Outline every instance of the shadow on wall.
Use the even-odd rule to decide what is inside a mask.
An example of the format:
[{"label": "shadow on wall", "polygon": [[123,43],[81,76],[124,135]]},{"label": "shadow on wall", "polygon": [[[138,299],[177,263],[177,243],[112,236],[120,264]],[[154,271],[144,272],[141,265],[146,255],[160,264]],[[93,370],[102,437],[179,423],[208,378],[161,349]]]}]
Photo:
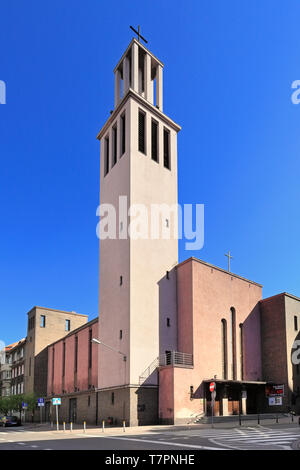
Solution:
[{"label": "shadow on wall", "polygon": [[145,387],[137,389],[136,393],[137,395],[137,412],[138,424],[139,426],[146,425],[153,425],[158,424],[158,387],[152,388],[143,388]]},{"label": "shadow on wall", "polygon": [[165,276],[160,279],[158,283],[159,295],[159,346],[160,344],[159,356],[164,355],[168,351],[177,351],[177,299],[176,276],[176,269],[175,267],[166,272]]}]

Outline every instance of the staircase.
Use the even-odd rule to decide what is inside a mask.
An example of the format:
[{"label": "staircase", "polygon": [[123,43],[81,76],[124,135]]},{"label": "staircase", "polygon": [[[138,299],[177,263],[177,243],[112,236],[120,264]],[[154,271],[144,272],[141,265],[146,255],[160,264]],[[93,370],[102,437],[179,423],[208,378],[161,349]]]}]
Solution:
[{"label": "staircase", "polygon": [[139,377],[139,385],[141,385],[149,378],[152,373],[156,371],[159,365],[159,357],[157,357],[145,370]]}]

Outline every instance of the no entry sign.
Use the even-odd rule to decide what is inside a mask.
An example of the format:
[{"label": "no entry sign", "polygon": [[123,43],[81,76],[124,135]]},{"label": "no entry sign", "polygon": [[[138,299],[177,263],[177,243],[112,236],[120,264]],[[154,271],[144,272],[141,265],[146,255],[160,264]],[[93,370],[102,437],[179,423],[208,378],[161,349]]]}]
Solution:
[{"label": "no entry sign", "polygon": [[210,392],[213,392],[215,389],[215,382],[211,382],[209,386]]}]

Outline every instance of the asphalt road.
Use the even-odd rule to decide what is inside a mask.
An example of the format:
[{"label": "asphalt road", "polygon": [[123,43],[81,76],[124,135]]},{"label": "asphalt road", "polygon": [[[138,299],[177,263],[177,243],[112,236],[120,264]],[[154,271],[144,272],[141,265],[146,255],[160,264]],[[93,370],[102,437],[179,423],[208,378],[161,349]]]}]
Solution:
[{"label": "asphalt road", "polygon": [[233,449],[240,450],[295,450],[300,448],[300,427],[295,425],[284,425],[227,428],[178,429],[172,428],[162,431],[157,428],[148,432],[141,431],[134,433],[128,430],[125,434],[104,434],[99,430],[89,430],[85,433],[78,431],[71,433],[66,430],[66,433],[46,430],[29,430],[25,428],[0,428],[0,450],[105,450],[163,450],[168,451],[219,450]]}]

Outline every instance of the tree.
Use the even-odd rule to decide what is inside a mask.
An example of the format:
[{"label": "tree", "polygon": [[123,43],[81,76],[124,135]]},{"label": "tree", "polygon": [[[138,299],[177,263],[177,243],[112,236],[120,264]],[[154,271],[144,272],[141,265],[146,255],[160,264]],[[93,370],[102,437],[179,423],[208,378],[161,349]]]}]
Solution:
[{"label": "tree", "polygon": [[31,413],[32,417],[32,421],[33,421],[34,413],[35,408],[36,410],[37,404],[37,396],[33,393],[31,394],[26,394],[24,397],[23,401],[28,405],[27,410],[32,412]]},{"label": "tree", "polygon": [[10,410],[12,410],[16,411],[20,413],[20,419],[23,407],[24,395],[13,395],[9,397],[10,399]]},{"label": "tree", "polygon": [[0,397],[0,413],[4,415],[7,415],[11,408],[11,406],[10,397]]}]

